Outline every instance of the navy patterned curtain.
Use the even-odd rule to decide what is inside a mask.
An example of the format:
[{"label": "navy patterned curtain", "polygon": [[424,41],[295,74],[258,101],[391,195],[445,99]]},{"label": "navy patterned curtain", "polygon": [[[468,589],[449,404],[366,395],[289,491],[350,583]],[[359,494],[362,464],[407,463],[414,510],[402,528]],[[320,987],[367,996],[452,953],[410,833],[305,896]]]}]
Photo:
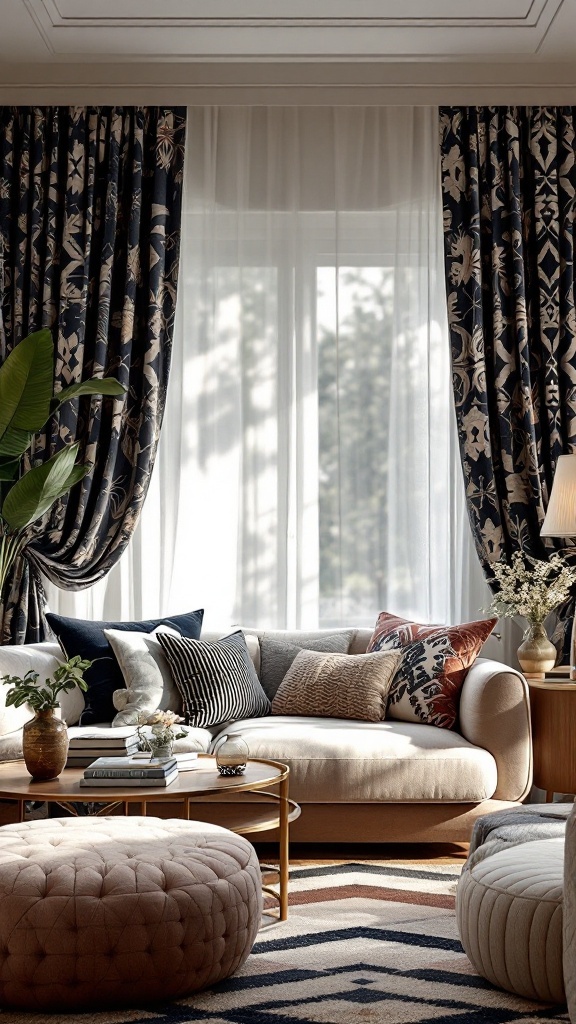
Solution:
[{"label": "navy patterned curtain", "polygon": [[451,339],[454,395],[468,510],[479,556],[490,581],[490,563],[519,550],[542,559],[555,543],[539,538],[558,455],[576,451],[576,323],[574,264],[574,230],[576,187],[575,141],[576,108],[477,107],[440,108],[442,179],[448,308]]},{"label": "navy patterned curtain", "polygon": [[169,369],[177,286],[185,131],[185,108],[0,108],[0,362],[27,333],[49,326],[57,343],[56,386],[64,386],[95,374],[115,376],[128,387],[125,399],[81,399],[67,404],[36,438],[30,455],[34,463],[42,462],[66,443],[80,441],[82,459],[92,465],[91,473],[53,509],[34,533],[17,567],[5,602],[0,638],[7,642],[39,641],[46,633],[39,569],[61,588],[81,589],[101,579],[119,559],[135,527],[147,491],[161,427]]}]

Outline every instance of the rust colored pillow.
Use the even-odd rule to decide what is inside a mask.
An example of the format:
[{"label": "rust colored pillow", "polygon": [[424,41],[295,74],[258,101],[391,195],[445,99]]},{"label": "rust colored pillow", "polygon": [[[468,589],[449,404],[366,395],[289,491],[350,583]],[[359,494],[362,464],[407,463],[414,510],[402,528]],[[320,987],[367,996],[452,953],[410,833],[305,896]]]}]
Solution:
[{"label": "rust colored pillow", "polygon": [[368,652],[401,650],[403,656],[390,687],[387,717],[409,722],[419,722],[449,729],[454,728],[457,722],[460,692],[468,670],[496,624],[497,619],[480,620],[456,626],[422,625],[383,611],[379,616],[368,647]]}]

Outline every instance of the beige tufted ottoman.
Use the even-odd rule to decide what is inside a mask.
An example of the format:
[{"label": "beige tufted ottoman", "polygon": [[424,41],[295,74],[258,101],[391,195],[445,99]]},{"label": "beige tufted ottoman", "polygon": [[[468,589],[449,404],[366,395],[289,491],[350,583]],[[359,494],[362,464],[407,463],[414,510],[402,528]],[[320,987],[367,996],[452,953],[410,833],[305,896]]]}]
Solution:
[{"label": "beige tufted ottoman", "polygon": [[255,850],[245,839],[222,828],[187,821],[137,817],[59,818],[0,828],[0,1009],[9,1006],[32,1010],[69,1010],[104,1005],[144,1005],[153,1000],[179,997],[232,975],[247,958],[259,927],[262,907],[261,876]]},{"label": "beige tufted ottoman", "polygon": [[457,922],[464,950],[478,973],[495,985],[530,999],[561,1003],[565,1002],[562,962],[562,921],[564,838],[556,838],[526,843],[501,850],[464,871],[458,883],[456,902]]}]

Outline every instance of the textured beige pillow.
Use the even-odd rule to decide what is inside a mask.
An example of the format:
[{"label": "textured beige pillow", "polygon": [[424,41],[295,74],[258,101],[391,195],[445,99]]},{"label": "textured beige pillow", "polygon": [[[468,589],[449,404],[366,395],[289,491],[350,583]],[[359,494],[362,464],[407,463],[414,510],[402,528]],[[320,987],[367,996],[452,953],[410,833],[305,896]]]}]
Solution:
[{"label": "textured beige pillow", "polygon": [[402,657],[401,652],[380,652],[356,655],[323,653],[302,649],[295,659],[281,683],[273,700],[271,709],[273,715],[294,715],[351,719],[376,722],[384,719],[390,685]]}]

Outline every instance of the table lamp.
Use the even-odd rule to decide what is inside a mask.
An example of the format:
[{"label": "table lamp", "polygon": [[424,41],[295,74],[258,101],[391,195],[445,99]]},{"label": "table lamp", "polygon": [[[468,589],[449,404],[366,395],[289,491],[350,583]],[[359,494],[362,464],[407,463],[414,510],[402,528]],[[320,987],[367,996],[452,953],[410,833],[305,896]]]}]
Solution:
[{"label": "table lamp", "polygon": [[[558,459],[546,515],[540,532],[542,537],[559,537],[563,538],[576,537],[576,455],[562,455]],[[570,650],[570,679],[576,679],[576,615],[573,620]]]}]

